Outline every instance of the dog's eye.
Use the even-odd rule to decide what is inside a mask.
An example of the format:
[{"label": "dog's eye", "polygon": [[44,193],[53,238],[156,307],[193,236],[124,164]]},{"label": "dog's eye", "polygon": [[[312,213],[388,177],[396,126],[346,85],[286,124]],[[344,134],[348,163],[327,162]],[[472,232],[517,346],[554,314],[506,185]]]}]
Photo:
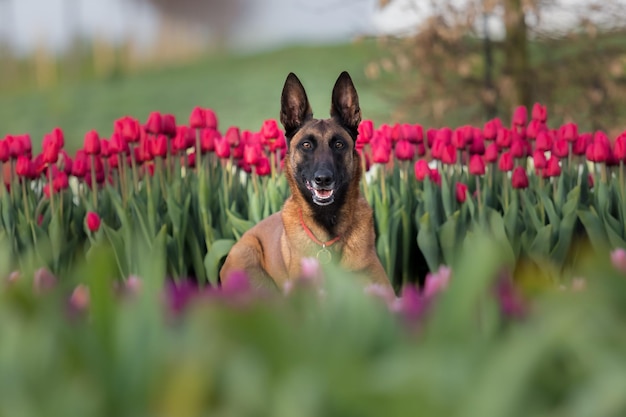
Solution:
[{"label": "dog's eye", "polygon": [[312,143],[309,141],[305,141],[301,143],[301,147],[306,150],[311,150],[313,147]]},{"label": "dog's eye", "polygon": [[338,141],[334,143],[334,147],[339,150],[344,148],[345,146],[344,142],[340,141]]}]

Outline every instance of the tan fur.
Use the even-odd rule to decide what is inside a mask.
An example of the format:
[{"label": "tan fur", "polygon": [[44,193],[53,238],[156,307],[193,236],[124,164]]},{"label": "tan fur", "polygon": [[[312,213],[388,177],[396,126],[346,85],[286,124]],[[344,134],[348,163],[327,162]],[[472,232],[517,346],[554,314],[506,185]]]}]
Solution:
[{"label": "tan fur", "polygon": [[[354,140],[343,124],[342,120],[349,120],[353,127],[358,125],[361,116],[356,91],[341,103],[343,96],[339,95],[339,104],[333,102],[330,119],[313,119],[306,98],[287,96],[283,91],[283,113],[281,119],[288,130],[292,121],[298,118],[296,113],[301,106],[298,130],[290,140],[285,163],[285,172],[292,194],[285,202],[281,211],[266,218],[245,233],[231,250],[220,273],[221,282],[225,282],[234,270],[243,270],[250,276],[254,286],[258,288],[283,288],[286,282],[300,277],[300,262],[303,257],[315,257],[321,248],[304,230],[300,217],[318,240],[326,242],[340,235],[339,240],[328,248],[341,267],[348,271],[363,273],[368,281],[390,287],[389,280],[380,262],[375,249],[375,235],[372,210],[360,193],[361,165],[357,153],[352,150],[346,153],[343,163],[349,174],[350,180],[344,203],[336,213],[337,221],[333,228],[334,235],[330,235],[327,229],[315,221],[313,210],[297,185],[294,173],[298,164],[302,163],[302,156],[298,149],[299,143],[312,135],[329,150],[332,138],[343,137],[353,145]],[[333,151],[321,149],[330,155]]]}]

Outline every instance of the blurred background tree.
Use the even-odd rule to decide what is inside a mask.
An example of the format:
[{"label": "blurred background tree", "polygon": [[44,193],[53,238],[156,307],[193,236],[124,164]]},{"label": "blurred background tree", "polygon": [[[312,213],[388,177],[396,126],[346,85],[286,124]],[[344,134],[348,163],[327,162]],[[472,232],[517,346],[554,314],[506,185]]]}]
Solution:
[{"label": "blurred background tree", "polygon": [[[626,96],[624,66],[626,59],[626,27],[619,17],[624,15],[624,3],[617,1],[588,1],[566,6],[557,0],[470,0],[462,2],[449,0],[425,2],[410,0],[379,0],[379,7],[384,9],[395,3],[404,3],[407,8],[428,8],[432,13],[409,36],[386,39],[393,52],[394,71],[403,73],[402,83],[416,86],[397,109],[396,117],[400,119],[427,117],[440,124],[451,118],[477,123],[494,116],[507,117],[514,106],[522,104],[530,107],[537,100],[547,105],[556,119],[581,121],[586,118],[589,129],[624,130],[620,105]],[[381,60],[370,64],[369,76],[375,77],[381,68],[391,68]]]}]

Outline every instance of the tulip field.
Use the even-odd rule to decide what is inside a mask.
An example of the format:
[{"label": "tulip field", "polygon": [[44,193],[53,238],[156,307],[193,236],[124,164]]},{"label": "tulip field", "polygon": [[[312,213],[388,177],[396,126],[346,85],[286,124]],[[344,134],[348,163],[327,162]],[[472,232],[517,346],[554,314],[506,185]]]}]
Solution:
[{"label": "tulip field", "polygon": [[[203,106],[191,109],[187,121],[154,110],[144,121],[127,115],[112,121],[110,132],[86,131],[82,148],[71,154],[66,151],[63,127],[53,127],[42,139],[15,132],[0,138],[0,277],[0,415],[176,415],[361,416],[398,415],[527,416],[531,415],[616,416],[626,413],[623,322],[626,318],[626,133],[613,138],[600,131],[582,132],[574,122],[551,126],[547,108],[537,103],[531,108],[517,107],[508,122],[495,118],[480,126],[430,127],[416,123],[376,124],[363,119],[356,144],[365,172],[361,190],[373,208],[378,254],[397,292],[391,294],[376,286],[359,287],[354,276],[304,259],[302,277],[279,294],[254,293],[243,273],[221,286],[218,279],[220,266],[232,245],[255,223],[279,210],[290,192],[281,168],[288,144],[276,120],[268,119],[255,131],[220,125],[217,113]],[[33,153],[33,142],[41,142],[41,153]]]}]

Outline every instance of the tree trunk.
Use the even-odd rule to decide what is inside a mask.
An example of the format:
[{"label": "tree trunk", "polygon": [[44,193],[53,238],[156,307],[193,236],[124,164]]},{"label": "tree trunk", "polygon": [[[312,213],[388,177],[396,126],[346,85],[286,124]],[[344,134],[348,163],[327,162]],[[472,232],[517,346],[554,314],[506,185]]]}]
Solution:
[{"label": "tree trunk", "polygon": [[524,105],[528,107],[532,104],[531,78],[530,66],[528,52],[528,45],[527,28],[525,20],[525,15],[522,4],[522,0],[504,0],[504,16],[506,35],[504,43],[505,63],[504,71],[506,75],[512,77],[515,90],[513,96],[514,105]]}]

